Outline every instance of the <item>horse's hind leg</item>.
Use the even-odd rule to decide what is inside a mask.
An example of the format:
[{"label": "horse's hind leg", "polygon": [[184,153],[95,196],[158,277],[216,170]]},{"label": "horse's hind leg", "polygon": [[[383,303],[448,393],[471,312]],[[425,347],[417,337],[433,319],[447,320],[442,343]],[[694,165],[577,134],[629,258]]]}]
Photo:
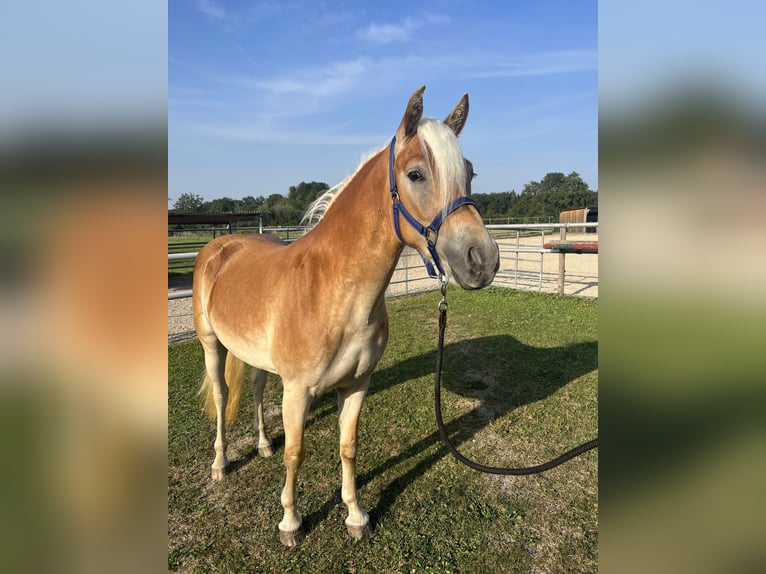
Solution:
[{"label": "horse's hind leg", "polygon": [[273,455],[274,451],[271,443],[266,434],[263,413],[263,392],[267,377],[267,372],[260,369],[253,368],[253,375],[252,379],[254,399],[254,429],[257,436],[257,451],[259,456],[264,457],[269,457]]},{"label": "horse's hind leg", "polygon": [[199,337],[204,349],[206,371],[212,391],[216,414],[216,438],[214,444],[215,458],[211,468],[212,480],[222,480],[228,463],[227,452],[227,443],[225,435],[225,414],[228,397],[228,387],[225,381],[225,363],[227,351],[223,345],[211,336],[210,339]]},{"label": "horse's hind leg", "polygon": [[370,380],[368,376],[353,387],[339,390],[338,395],[340,434],[340,455],[342,463],[342,499],[348,510],[348,516],[345,522],[350,535],[358,539],[367,538],[372,535],[368,514],[360,505],[356,487],[355,466],[358,420],[362,405],[368,389]]}]

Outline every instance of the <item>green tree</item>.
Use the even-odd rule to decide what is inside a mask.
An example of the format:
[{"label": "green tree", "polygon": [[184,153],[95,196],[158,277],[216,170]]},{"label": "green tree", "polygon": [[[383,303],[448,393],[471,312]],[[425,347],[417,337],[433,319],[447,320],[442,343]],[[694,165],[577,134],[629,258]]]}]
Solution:
[{"label": "green tree", "polygon": [[178,212],[187,213],[199,213],[204,201],[202,197],[198,195],[190,193],[182,193],[176,200],[174,203],[173,209]]},{"label": "green tree", "polygon": [[289,187],[288,201],[292,207],[303,213],[310,204],[319,196],[329,189],[329,185],[323,182],[317,182],[313,181],[309,183],[302,182],[296,186]]},{"label": "green tree", "polygon": [[293,223],[290,219],[291,211],[289,208],[288,200],[284,195],[278,194],[270,194],[264,201],[260,210],[264,213],[269,225],[288,225]]},{"label": "green tree", "polygon": [[228,197],[224,197],[215,199],[204,204],[202,210],[205,213],[229,213],[235,211],[239,201]]},{"label": "green tree", "polygon": [[545,216],[556,217],[560,211],[570,209],[587,207],[597,205],[597,193],[590,190],[577,172],[572,172],[568,175],[558,172],[550,172],[540,181],[531,181],[525,185],[512,210],[512,215],[516,217],[532,217]]},{"label": "green tree", "polygon": [[244,196],[240,201],[240,209],[243,211],[260,211],[265,203],[265,199],[260,196],[257,199],[252,196]]}]

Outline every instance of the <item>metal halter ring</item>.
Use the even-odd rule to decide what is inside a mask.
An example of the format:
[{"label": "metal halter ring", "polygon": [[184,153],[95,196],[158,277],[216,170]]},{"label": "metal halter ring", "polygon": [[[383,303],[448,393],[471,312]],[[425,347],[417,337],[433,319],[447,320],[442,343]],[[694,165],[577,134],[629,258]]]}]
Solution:
[{"label": "metal halter ring", "polygon": [[448,279],[446,275],[441,275],[440,280],[441,285],[440,289],[441,289],[442,298],[438,305],[438,309],[443,312],[447,310],[447,303],[446,296]]}]

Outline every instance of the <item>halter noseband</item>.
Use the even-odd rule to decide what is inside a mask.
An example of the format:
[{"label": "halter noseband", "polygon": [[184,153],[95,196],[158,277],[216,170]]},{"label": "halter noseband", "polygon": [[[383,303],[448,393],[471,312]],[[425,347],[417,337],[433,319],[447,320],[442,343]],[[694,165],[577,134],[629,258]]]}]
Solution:
[{"label": "halter noseband", "polygon": [[[453,200],[445,209],[440,210],[429,225],[425,226],[412,216],[402,203],[398,193],[394,172],[394,153],[396,141],[396,135],[391,140],[389,152],[389,169],[390,189],[393,205],[393,218],[396,235],[401,242],[405,243],[400,230],[399,219],[399,214],[422,236],[426,239],[428,251],[433,261],[433,265],[421,252],[420,254],[429,277],[439,279],[446,283],[446,275],[443,268],[436,250],[436,242],[438,238],[438,231],[445,218],[458,208],[464,205],[472,205],[478,210],[476,202],[470,196],[463,196]],[[434,265],[439,273],[434,270]]]}]

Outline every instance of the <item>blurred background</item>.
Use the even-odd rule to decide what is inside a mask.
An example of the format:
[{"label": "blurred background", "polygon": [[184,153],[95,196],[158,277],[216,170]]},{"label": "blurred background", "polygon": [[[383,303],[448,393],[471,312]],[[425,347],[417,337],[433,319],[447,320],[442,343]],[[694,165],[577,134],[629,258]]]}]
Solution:
[{"label": "blurred background", "polygon": [[610,572],[762,572],[766,567],[763,533],[764,489],[766,482],[766,360],[764,356],[766,305],[766,221],[766,77],[760,58],[764,48],[758,22],[763,22],[766,9],[757,3],[651,2],[601,2],[599,8],[599,171],[601,192],[600,315],[600,571]]},{"label": "blurred background", "polygon": [[[68,4],[42,1],[0,6],[0,59],[4,73],[0,107],[0,454],[6,465],[0,479],[0,552],[9,572],[147,572],[166,568],[166,378],[167,12],[165,3],[78,0]],[[721,5],[706,2],[602,1],[599,6],[600,308],[600,435],[600,572],[764,572],[763,514],[766,477],[766,335],[766,224],[766,76],[761,60],[765,7],[738,0]],[[471,9],[455,1],[453,10]]]},{"label": "blurred background", "polygon": [[34,0],[27,3],[4,3],[0,9],[0,59],[3,78],[0,93],[0,432],[0,455],[5,466],[0,476],[0,552],[3,572],[162,572],[166,553],[167,388],[165,235],[167,196],[167,11],[166,3],[77,0],[67,3]]}]

